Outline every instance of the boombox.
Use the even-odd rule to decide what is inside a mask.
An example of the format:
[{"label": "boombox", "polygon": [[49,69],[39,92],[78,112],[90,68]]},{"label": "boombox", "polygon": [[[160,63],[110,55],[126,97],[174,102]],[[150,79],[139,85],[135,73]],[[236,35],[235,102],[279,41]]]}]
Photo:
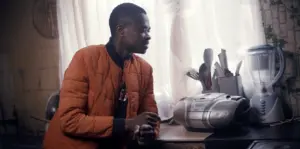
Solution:
[{"label": "boombox", "polygon": [[235,126],[243,124],[248,122],[249,118],[250,108],[249,100],[240,96],[231,96],[227,94],[221,93],[207,93],[201,94],[196,96],[183,98],[175,105],[173,119],[178,123],[182,125],[189,131],[213,131],[217,129],[221,129],[226,128],[230,126]]}]

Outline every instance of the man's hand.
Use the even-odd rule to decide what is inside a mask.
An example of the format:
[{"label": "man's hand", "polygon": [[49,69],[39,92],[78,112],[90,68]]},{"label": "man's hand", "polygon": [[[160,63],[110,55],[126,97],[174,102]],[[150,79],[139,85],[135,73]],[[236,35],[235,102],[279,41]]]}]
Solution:
[{"label": "man's hand", "polygon": [[154,128],[151,126],[147,124],[143,124],[145,125],[141,125],[138,132],[136,132],[138,144],[141,145],[146,145],[148,144],[155,139],[155,135]]},{"label": "man's hand", "polygon": [[159,116],[155,113],[149,112],[145,112],[141,114],[132,119],[127,119],[125,123],[126,123],[126,128],[131,131],[134,132],[138,125],[140,128],[142,125],[147,124],[151,126],[152,128],[156,127],[158,121],[159,123],[160,119]]}]

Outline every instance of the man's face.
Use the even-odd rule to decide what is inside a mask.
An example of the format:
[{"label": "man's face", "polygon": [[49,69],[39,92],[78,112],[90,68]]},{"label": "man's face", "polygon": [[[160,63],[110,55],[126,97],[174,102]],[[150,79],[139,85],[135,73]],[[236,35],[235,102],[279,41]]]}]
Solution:
[{"label": "man's face", "polygon": [[150,27],[148,18],[146,14],[142,14],[138,15],[131,25],[125,27],[123,37],[123,44],[128,47],[129,52],[134,53],[144,54],[148,48],[149,41],[151,38],[149,34],[150,30]]}]

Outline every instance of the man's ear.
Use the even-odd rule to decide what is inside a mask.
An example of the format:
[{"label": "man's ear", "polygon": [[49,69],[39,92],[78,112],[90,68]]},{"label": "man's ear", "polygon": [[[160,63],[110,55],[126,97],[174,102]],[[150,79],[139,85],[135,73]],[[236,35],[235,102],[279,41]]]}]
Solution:
[{"label": "man's ear", "polygon": [[117,25],[117,31],[116,29],[117,33],[121,36],[124,36],[124,26],[122,25]]}]

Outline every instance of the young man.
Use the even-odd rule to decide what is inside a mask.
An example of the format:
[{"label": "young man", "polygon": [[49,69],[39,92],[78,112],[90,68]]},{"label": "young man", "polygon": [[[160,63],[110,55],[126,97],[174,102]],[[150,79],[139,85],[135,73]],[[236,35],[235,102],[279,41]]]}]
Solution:
[{"label": "young man", "polygon": [[148,19],[144,9],[136,5],[129,3],[119,4],[112,12],[109,21],[111,33],[111,37],[109,41],[106,45],[99,45],[89,46],[78,51],[74,56],[70,64],[65,73],[60,95],[60,101],[58,110],[51,121],[47,132],[44,139],[43,149],[48,149],[111,149],[125,148],[135,135],[140,144],[144,144],[154,139],[158,134],[159,124],[159,118],[157,114],[157,107],[154,98],[152,68],[148,63],[138,56],[134,55],[134,53],[144,54],[146,52],[150,38],[149,34],[150,28]]}]

